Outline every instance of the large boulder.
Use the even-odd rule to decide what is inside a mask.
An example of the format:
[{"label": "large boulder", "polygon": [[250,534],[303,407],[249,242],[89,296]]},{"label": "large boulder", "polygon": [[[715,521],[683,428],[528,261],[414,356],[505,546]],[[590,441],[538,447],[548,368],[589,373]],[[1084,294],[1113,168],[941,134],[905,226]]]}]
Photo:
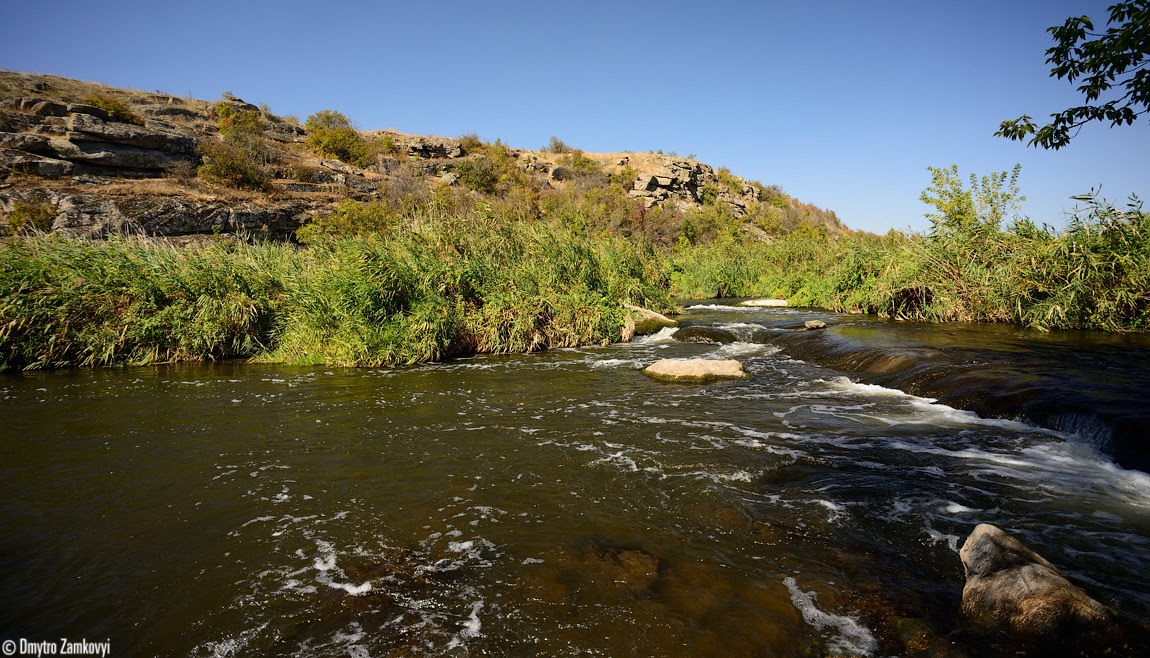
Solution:
[{"label": "large boulder", "polygon": [[960,556],[967,576],[962,598],[963,614],[994,629],[1031,638],[1050,639],[1093,631],[1104,632],[1115,626],[1116,618],[1112,611],[1066,579],[1056,567],[1015,538],[993,525],[983,524],[977,526],[961,548]]},{"label": "large boulder", "polygon": [[58,197],[57,202],[60,212],[53,225],[53,230],[71,237],[100,238],[116,234],[140,234],[152,236],[178,236],[183,235],[244,232],[282,239],[290,237],[302,224],[311,208],[302,202],[284,201],[260,204],[246,202],[200,201],[180,197],[144,194],[113,197],[101,194],[65,194]]},{"label": "large boulder", "polygon": [[163,171],[194,161],[191,155],[178,155],[159,150],[142,148],[107,142],[60,139],[50,139],[49,148],[52,155],[69,161],[106,167],[154,171]]},{"label": "large boulder", "polygon": [[675,332],[673,338],[678,341],[682,342],[697,343],[720,344],[728,344],[738,342],[738,338],[733,332],[723,329],[711,326],[694,325],[682,328]]},{"label": "large boulder", "polygon": [[744,370],[741,362],[734,360],[704,359],[663,359],[644,369],[643,373],[650,377],[661,381],[695,383],[700,383],[723,379],[748,379],[749,375]]},{"label": "large boulder", "polygon": [[190,155],[195,154],[197,143],[194,138],[173,130],[163,130],[126,123],[106,121],[90,114],[70,114],[67,119],[67,129],[76,135],[68,135],[72,141],[94,141],[107,142],[151,150],[157,150],[175,154]]}]

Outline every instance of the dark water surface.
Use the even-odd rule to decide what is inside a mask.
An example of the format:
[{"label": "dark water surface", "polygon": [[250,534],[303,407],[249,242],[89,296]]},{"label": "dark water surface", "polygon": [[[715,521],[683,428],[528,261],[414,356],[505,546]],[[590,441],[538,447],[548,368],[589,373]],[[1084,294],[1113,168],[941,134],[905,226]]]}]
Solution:
[{"label": "dark water surface", "polygon": [[[988,648],[965,643],[957,611],[964,578],[956,549],[978,522],[994,523],[1019,536],[1103,601],[1139,618],[1150,619],[1150,475],[1114,464],[1117,443],[1136,461],[1145,457],[1127,429],[1145,420],[1150,346],[1143,339],[1030,333],[983,326],[922,327],[790,310],[699,307],[683,315],[684,324],[719,327],[735,338],[722,344],[683,343],[664,333],[636,343],[383,370],[282,367],[238,364],[33,373],[0,378],[0,638],[110,640],[113,655],[210,656],[561,655],[644,656],[711,655],[905,655],[931,641],[977,655]],[[638,369],[662,357],[740,358],[753,379],[698,387],[650,382]],[[833,323],[828,331],[795,333],[788,328],[814,317]]]}]

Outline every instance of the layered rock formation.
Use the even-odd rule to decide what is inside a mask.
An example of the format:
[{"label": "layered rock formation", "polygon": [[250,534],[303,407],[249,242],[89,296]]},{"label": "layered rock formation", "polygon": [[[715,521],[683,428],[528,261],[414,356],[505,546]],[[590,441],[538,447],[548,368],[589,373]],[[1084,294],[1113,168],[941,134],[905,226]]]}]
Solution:
[{"label": "layered rock formation", "polygon": [[[90,238],[122,233],[164,236],[251,231],[288,239],[301,224],[344,199],[367,200],[379,198],[394,179],[415,176],[437,185],[460,185],[460,163],[484,158],[474,140],[412,135],[389,130],[362,134],[388,148],[364,167],[314,155],[303,143],[308,137],[306,128],[228,94],[217,103],[114,88],[62,78],[0,71],[0,235],[9,232],[8,216],[19,207],[47,208],[36,216],[52,215],[52,222],[37,227]],[[580,154],[604,186],[609,175],[643,208],[664,207],[686,212],[719,203],[736,219],[764,204],[775,203],[777,211],[793,201],[775,190],[771,199],[763,199],[765,188],[689,158],[652,153]],[[232,112],[259,112],[265,127],[262,168],[272,171],[274,192],[245,192],[213,185],[196,178],[200,147],[219,140],[220,108]],[[572,152],[504,150],[541,190],[584,184],[571,165]],[[846,230],[831,213],[821,215],[831,233]],[[115,101],[130,113],[131,119],[98,103],[100,99]],[[760,239],[770,239],[762,229],[747,221],[744,230]]]}]

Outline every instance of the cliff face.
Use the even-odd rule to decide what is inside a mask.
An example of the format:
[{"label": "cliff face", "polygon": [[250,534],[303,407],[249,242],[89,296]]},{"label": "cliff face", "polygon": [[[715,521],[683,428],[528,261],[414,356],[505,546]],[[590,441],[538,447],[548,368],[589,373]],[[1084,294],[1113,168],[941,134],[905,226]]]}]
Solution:
[{"label": "cliff face", "polygon": [[[484,154],[466,139],[408,135],[392,131],[361,133],[375,143],[387,143],[387,150],[357,165],[317,156],[306,147],[307,131],[294,120],[281,118],[234,97],[212,102],[109,87],[57,77],[0,71],[0,234],[14,232],[33,208],[40,227],[73,236],[98,238],[120,233],[170,237],[245,231],[287,240],[307,220],[346,199],[366,201],[380,197],[398,178],[416,176],[433,185],[460,185],[460,172]],[[736,218],[772,205],[780,217],[798,206],[833,234],[846,230],[834,215],[794,201],[776,189],[752,183],[692,159],[653,153],[577,154],[600,175],[613,177],[642,208],[660,207],[688,212],[708,204],[722,204]],[[221,141],[219,109],[259,113],[262,118],[263,166],[274,180],[264,191],[239,190],[211,183],[196,176],[203,145]],[[515,166],[527,175],[537,189],[562,188],[580,183],[571,167],[572,153],[505,149]]]}]

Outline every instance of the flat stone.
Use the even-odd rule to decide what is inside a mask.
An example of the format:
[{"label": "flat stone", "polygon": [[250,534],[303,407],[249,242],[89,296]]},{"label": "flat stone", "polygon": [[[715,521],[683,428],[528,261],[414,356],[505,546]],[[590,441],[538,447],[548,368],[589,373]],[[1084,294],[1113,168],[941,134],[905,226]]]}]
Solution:
[{"label": "flat stone", "polygon": [[750,377],[745,371],[741,362],[734,360],[704,359],[665,359],[655,363],[643,370],[644,374],[654,379],[672,382],[699,383],[723,379],[749,379]]},{"label": "flat stone", "polygon": [[827,326],[825,322],[818,320],[809,320],[804,323],[804,330],[814,330],[823,329]]},{"label": "flat stone", "polygon": [[68,117],[67,127],[69,131],[87,136],[72,141],[84,139],[109,142],[122,145],[186,155],[195,154],[196,140],[188,136],[174,131],[153,129],[119,122],[106,122],[95,116],[86,114],[73,114]]},{"label": "flat stone", "polygon": [[112,120],[110,114],[104,109],[91,105],[79,103],[72,103],[67,106],[67,114],[80,114],[92,116],[104,121]]},{"label": "flat stone", "polygon": [[192,109],[180,106],[166,105],[149,105],[142,108],[143,114],[154,117],[158,116],[179,117],[195,117],[200,116],[198,112]]},{"label": "flat stone", "polygon": [[29,110],[34,114],[40,116],[63,116],[67,114],[67,106],[48,100],[44,100],[36,103]]},{"label": "flat stone", "polygon": [[48,152],[48,138],[41,136],[22,133],[16,133],[0,132],[0,148],[9,149],[17,149],[29,153],[43,155]]},{"label": "flat stone", "polygon": [[0,150],[0,164],[10,171],[16,173],[32,174],[40,177],[53,179],[65,176],[72,172],[74,165],[70,162],[32,154],[14,149],[5,148]]},{"label": "flat stone", "polygon": [[784,299],[755,299],[751,300],[748,300],[738,303],[738,306],[751,307],[788,307],[788,302]]}]

